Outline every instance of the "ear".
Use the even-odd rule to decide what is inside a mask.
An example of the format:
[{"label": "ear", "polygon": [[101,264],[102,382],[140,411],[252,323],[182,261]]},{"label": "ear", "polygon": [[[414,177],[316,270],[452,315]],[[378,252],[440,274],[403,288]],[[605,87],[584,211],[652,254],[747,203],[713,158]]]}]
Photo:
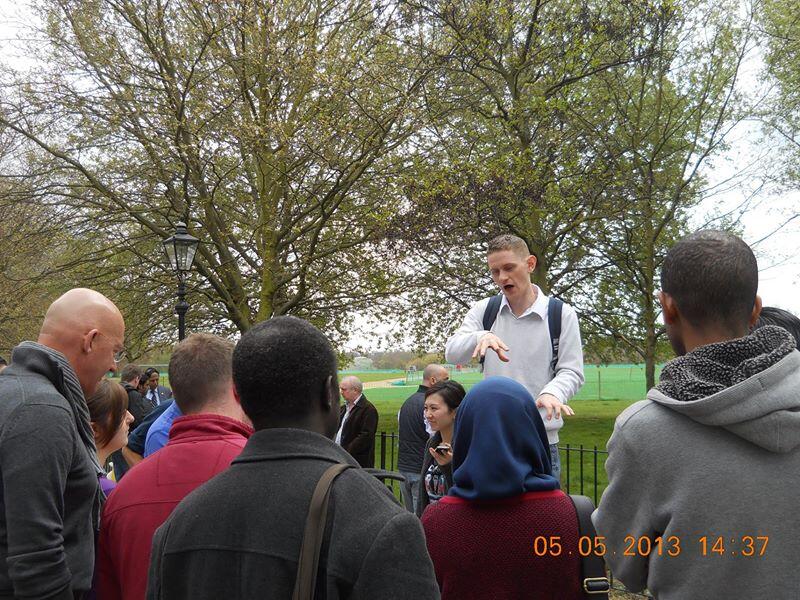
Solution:
[{"label": "ear", "polygon": [[339,400],[339,390],[338,381],[336,377],[330,374],[326,380],[325,388],[326,392],[322,398],[322,408],[327,411],[333,410],[334,408],[338,406]]},{"label": "ear", "polygon": [[755,301],[751,315],[749,321],[749,328],[751,331],[759,319],[762,308],[762,300],[759,295],[756,295]]},{"label": "ear", "polygon": [[240,407],[241,405],[241,399],[235,385],[232,382],[232,388],[233,396],[236,402]]},{"label": "ear", "polygon": [[95,441],[97,441],[99,430],[94,421],[90,423],[93,433],[93,437]]},{"label": "ear", "polygon": [[535,256],[534,255],[530,255],[527,259],[527,264],[529,273],[532,273],[535,269],[537,264],[537,260]]},{"label": "ear", "polygon": [[673,298],[668,294],[660,290],[659,294],[659,298],[662,309],[663,318],[665,323],[671,325],[677,323],[680,319],[680,315],[678,311],[677,306]]},{"label": "ear", "polygon": [[84,335],[82,339],[81,348],[84,353],[89,354],[92,350],[92,345],[94,340],[97,336],[100,331],[96,329],[92,329]]}]

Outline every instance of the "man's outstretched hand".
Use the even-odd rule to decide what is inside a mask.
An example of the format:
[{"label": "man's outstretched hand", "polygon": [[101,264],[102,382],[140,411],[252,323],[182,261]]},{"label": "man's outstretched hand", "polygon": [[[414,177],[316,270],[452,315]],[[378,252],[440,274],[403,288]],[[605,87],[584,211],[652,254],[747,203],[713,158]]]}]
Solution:
[{"label": "man's outstretched hand", "polygon": [[499,359],[504,362],[508,362],[509,359],[505,351],[509,350],[508,346],[498,337],[494,334],[490,332],[481,337],[481,338],[476,346],[472,356],[472,358],[482,359],[488,349],[494,350],[497,354]]},{"label": "man's outstretched hand", "polygon": [[565,416],[574,415],[574,411],[569,406],[562,403],[559,399],[552,395],[546,393],[539,396],[536,401],[536,406],[540,408],[544,407],[546,410],[546,419],[551,420],[554,414],[557,419],[561,417],[562,411]]}]

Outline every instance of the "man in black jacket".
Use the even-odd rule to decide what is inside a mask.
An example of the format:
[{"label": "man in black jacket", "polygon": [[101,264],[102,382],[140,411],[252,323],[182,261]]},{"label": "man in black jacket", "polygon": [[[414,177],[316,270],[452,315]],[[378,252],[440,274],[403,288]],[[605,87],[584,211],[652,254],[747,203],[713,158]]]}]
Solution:
[{"label": "man in black jacket", "polygon": [[432,432],[424,418],[424,395],[428,388],[439,381],[445,381],[449,379],[448,371],[440,364],[428,364],[423,371],[423,381],[415,393],[406,400],[398,413],[399,433],[398,469],[411,485],[414,509],[416,511],[418,499],[418,485],[426,446]]},{"label": "man in black jacket", "polygon": [[330,492],[326,535],[322,545],[317,588],[329,600],[393,599],[424,600],[439,598],[439,591],[419,520],[399,506],[387,488],[356,465],[354,459],[331,440],[337,430],[339,410],[335,354],[326,338],[308,322],[292,317],[279,317],[257,324],[242,336],[233,354],[233,376],[236,396],[256,429],[239,457],[224,471],[186,497],[154,537],[147,596],[148,600],[242,600],[256,598],[291,598],[307,515],[313,491],[323,473],[336,463],[354,465],[336,478]]},{"label": "man in black jacket", "polygon": [[37,342],[23,342],[13,350],[11,366],[0,374],[0,582],[0,598],[71,600],[82,598],[91,588],[94,562],[94,541],[98,526],[101,496],[97,478],[103,471],[98,462],[92,429],[85,397],[91,395],[106,372],[116,370],[118,361],[122,359],[124,324],[122,316],[114,304],[99,293],[86,289],[73,289],[56,300],[47,311]]},{"label": "man in black jacket", "polygon": [[366,397],[363,393],[363,383],[356,377],[351,375],[343,378],[339,387],[341,394],[345,401],[340,410],[340,426],[335,438],[335,442],[341,445],[364,468],[374,468],[375,438],[379,419],[377,409]]},{"label": "man in black jacket", "polygon": [[[120,371],[120,380],[128,395],[128,410],[134,418],[128,429],[133,432],[156,407],[157,403],[150,399],[143,396],[138,390],[138,386],[140,379],[144,374],[143,370],[137,365],[129,363]],[[116,481],[120,481],[124,475],[133,465],[128,463],[122,449],[115,452],[110,456],[114,467],[114,473]]]}]

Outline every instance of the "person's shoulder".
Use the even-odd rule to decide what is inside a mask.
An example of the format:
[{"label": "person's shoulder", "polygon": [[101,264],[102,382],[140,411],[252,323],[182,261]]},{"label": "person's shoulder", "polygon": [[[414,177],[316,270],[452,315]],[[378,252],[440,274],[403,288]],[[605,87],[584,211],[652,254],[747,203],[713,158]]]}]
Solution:
[{"label": "person's shoulder", "polygon": [[492,299],[499,295],[495,294],[496,295],[489,296],[476,301],[471,305],[470,312],[477,312],[481,314],[485,311],[489,304]]},{"label": "person's shoulder", "polygon": [[48,378],[43,375],[20,368],[16,368],[12,371],[10,366],[2,374],[0,378],[0,396],[17,403],[34,404],[43,404],[63,407],[69,411],[69,403]]},{"label": "person's shoulder", "polygon": [[399,514],[410,513],[400,506],[389,489],[373,475],[361,468],[351,468],[343,472],[336,480],[332,489],[332,495],[338,507],[347,506],[358,513],[365,519],[387,519]]},{"label": "person's shoulder", "polygon": [[628,437],[637,438],[642,435],[646,435],[650,433],[656,433],[663,428],[667,421],[671,420],[674,416],[673,412],[651,400],[645,399],[634,403],[622,411],[616,419],[615,430],[624,431]]}]

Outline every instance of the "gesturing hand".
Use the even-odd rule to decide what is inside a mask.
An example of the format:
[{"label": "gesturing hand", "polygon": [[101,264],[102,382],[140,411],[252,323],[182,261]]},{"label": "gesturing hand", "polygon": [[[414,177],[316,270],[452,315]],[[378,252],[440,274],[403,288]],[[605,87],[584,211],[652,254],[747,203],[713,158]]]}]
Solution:
[{"label": "gesturing hand", "polygon": [[508,346],[498,337],[494,334],[489,332],[480,338],[473,352],[472,358],[483,358],[487,350],[490,349],[494,350],[497,354],[499,359],[504,362],[508,362],[509,359],[505,351],[509,350]]},{"label": "gesturing hand", "polygon": [[545,393],[539,396],[536,401],[536,406],[540,408],[544,407],[546,410],[546,419],[551,420],[554,413],[557,419],[561,417],[561,413],[570,416],[575,414],[572,408],[564,404],[553,395]]}]

